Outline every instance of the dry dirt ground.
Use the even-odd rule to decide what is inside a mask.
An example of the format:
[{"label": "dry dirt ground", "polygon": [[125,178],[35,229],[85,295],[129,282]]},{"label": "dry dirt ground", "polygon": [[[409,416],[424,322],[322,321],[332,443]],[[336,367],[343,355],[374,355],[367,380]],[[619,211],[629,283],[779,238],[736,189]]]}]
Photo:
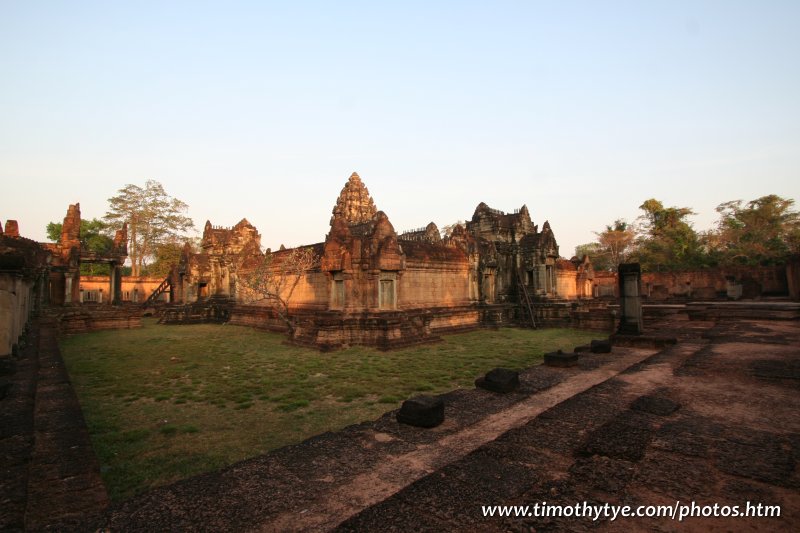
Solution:
[{"label": "dry dirt ground", "polygon": [[[210,473],[155,490],[112,507],[98,515],[57,525],[58,529],[133,531],[171,530],[282,531],[578,531],[587,529],[640,531],[792,531],[800,527],[800,323],[774,320],[691,321],[677,317],[661,323],[653,333],[678,337],[678,344],[659,350],[615,347],[609,355],[584,354],[577,368],[559,369],[539,366],[522,373],[520,390],[504,396],[481,390],[458,390],[446,395],[446,421],[430,431],[399,425],[391,412],[379,419],[331,433]],[[703,505],[779,505],[782,513],[776,518],[689,517],[681,522],[667,518],[619,518],[613,521],[571,517],[484,517],[481,506],[556,504],[676,505]]]}]

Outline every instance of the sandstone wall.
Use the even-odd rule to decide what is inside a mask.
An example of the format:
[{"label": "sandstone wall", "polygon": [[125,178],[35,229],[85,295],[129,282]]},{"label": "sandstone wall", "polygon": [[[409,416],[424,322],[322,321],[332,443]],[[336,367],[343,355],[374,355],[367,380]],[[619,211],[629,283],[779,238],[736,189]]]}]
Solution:
[{"label": "sandstone wall", "polygon": [[0,357],[10,355],[22,334],[31,314],[34,295],[33,290],[33,281],[25,280],[13,273],[6,273],[0,272]]},{"label": "sandstone wall", "polygon": [[398,291],[398,309],[406,309],[444,307],[464,305],[470,303],[469,278],[469,272],[468,265],[438,265],[430,264],[408,264],[406,269],[399,278]]},{"label": "sandstone wall", "polygon": [[[150,295],[162,282],[164,278],[140,276],[136,277],[132,276],[123,276],[121,282],[121,300],[127,302],[144,302]],[[109,276],[94,276],[82,275],[80,279],[81,302],[97,301],[97,296],[101,290],[103,294],[103,303],[109,303],[108,298],[110,287],[110,280]],[[166,301],[167,293],[161,296],[162,300]],[[92,292],[91,298],[86,294]]]}]

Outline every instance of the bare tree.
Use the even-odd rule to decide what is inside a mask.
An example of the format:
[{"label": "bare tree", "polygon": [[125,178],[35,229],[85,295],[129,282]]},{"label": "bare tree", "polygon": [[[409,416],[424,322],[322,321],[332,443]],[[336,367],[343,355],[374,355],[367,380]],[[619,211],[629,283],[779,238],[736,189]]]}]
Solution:
[{"label": "bare tree", "polygon": [[285,323],[289,330],[290,338],[294,335],[294,324],[290,315],[290,302],[296,288],[303,276],[319,261],[312,247],[300,247],[276,252],[267,251],[261,263],[250,273],[242,277],[242,283],[254,300],[265,300],[269,302],[281,320]]}]

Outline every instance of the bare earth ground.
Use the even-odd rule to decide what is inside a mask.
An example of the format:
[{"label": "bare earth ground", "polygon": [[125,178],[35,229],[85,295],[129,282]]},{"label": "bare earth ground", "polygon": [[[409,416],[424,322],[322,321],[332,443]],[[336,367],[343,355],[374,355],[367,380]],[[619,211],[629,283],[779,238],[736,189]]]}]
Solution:
[{"label": "bare earth ground", "polygon": [[[615,347],[612,355],[584,355],[578,368],[560,369],[537,366],[522,374],[520,391],[504,396],[481,390],[458,390],[446,395],[446,422],[432,431],[400,425],[389,412],[380,419],[323,435],[223,469],[163,487],[117,505],[94,517],[60,524],[60,529],[135,531],[171,530],[340,531],[569,531],[589,529],[648,531],[790,531],[800,526],[800,416],[800,324],[796,321],[740,320],[714,322],[675,320],[661,324],[655,334],[678,336],[679,344],[660,351]],[[679,522],[661,517],[594,522],[587,518],[482,517],[481,505],[510,505],[604,503],[639,505],[672,505],[676,502],[743,506],[748,502],[782,506],[780,518],[692,518]]]}]

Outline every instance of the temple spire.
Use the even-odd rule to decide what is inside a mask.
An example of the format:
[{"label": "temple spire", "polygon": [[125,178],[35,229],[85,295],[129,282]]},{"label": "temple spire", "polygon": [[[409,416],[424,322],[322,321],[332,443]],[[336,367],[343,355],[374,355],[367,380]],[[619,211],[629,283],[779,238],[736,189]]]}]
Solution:
[{"label": "temple spire", "polygon": [[368,190],[361,180],[358,174],[353,172],[341,192],[333,209],[333,218],[330,220],[332,225],[335,218],[340,218],[349,224],[354,224],[366,222],[372,220],[377,212],[377,210]]}]

